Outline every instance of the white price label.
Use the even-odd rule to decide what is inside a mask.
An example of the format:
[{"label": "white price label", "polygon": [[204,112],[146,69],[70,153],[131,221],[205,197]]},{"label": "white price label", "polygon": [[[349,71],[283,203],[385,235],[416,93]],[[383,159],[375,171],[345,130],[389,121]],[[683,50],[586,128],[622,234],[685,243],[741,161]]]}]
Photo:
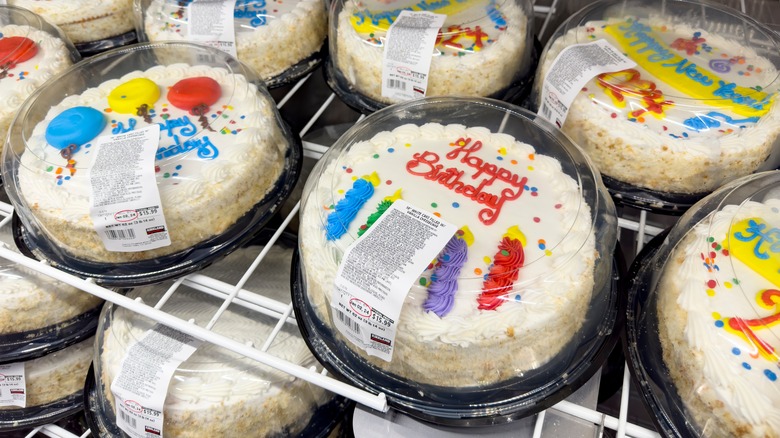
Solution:
[{"label": "white price label", "polygon": [[154,438],[163,436],[164,404],[171,378],[178,367],[194,353],[202,341],[163,325],[157,324],[154,328],[145,333],[138,342],[129,348],[121,364],[119,373],[114,378],[110,388],[115,398],[115,410],[117,426],[132,438]]},{"label": "white price label", "polygon": [[107,250],[121,252],[134,252],[154,249],[170,245],[171,243],[163,212],[155,175],[155,156],[159,143],[160,127],[157,123],[146,128],[117,135],[99,137],[95,143],[95,160],[90,172],[91,193],[90,198],[90,215],[97,233]]},{"label": "white price label", "polygon": [[0,365],[0,407],[9,406],[13,406],[22,408],[26,408],[26,394],[25,371],[24,363],[15,363],[11,364]]},{"label": "white price label", "polygon": [[437,35],[447,16],[424,11],[417,12],[404,10],[399,15],[388,30],[384,44],[382,76],[382,96],[403,101],[421,98],[426,95],[431,59]]},{"label": "white price label", "polygon": [[192,0],[187,10],[188,18],[188,39],[216,48],[233,56],[237,57],[235,32],[234,28],[236,0]]},{"label": "white price label", "polygon": [[561,128],[567,116],[570,106],[584,85],[599,74],[624,70],[636,66],[635,62],[624,55],[607,41],[603,40],[598,40],[590,43],[572,45],[562,50],[554,60],[543,82],[538,115]]},{"label": "white price label", "polygon": [[396,200],[369,229],[346,250],[336,277],[331,303],[334,317],[334,324],[345,337],[369,354],[391,362],[398,321],[402,306],[411,286],[432,260],[440,253],[456,231],[456,227],[425,211],[421,210],[402,200]]}]

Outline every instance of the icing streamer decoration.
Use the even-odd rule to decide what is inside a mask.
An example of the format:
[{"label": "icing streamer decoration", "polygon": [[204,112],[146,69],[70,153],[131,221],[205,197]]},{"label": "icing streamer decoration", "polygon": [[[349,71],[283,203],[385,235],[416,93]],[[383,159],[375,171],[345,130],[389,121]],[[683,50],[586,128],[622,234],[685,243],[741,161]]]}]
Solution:
[{"label": "icing streamer decoration", "polygon": [[136,78],[121,84],[112,90],[108,97],[108,103],[110,108],[114,111],[121,114],[130,114],[137,115],[138,110],[145,104],[149,109],[160,97],[160,90],[158,85],[152,81],[146,78]]},{"label": "icing streamer decoration", "polygon": [[719,112],[711,111],[704,115],[700,115],[692,117],[683,121],[683,124],[689,129],[697,131],[707,130],[711,128],[716,128],[720,127],[722,123],[733,125],[739,125],[747,123],[756,123],[761,119],[758,117],[753,117],[741,119],[735,119],[725,114]]},{"label": "icing streamer decoration", "polygon": [[50,122],[46,129],[45,134],[46,141],[54,147],[60,150],[68,148],[72,145],[82,145],[92,140],[99,135],[106,126],[107,122],[102,112],[90,107],[79,106],[68,109],[59,114]]},{"label": "icing streamer decoration", "polygon": [[18,63],[26,61],[34,57],[38,52],[38,48],[34,41],[24,37],[16,36],[0,38],[0,66],[9,69],[15,67]]},{"label": "icing streamer decoration", "polygon": [[194,77],[181,80],[174,84],[168,93],[168,99],[173,106],[180,109],[188,111],[194,115],[201,115],[207,113],[210,106],[217,102],[221,95],[221,88],[218,82],[211,78],[207,77]]},{"label": "icing streamer decoration", "polygon": [[426,311],[430,311],[441,317],[446,316],[451,310],[454,305],[454,298],[458,288],[458,281],[461,270],[468,258],[468,247],[474,243],[474,237],[468,227],[464,226],[456,232],[447,244],[444,249],[431,278],[432,282],[428,288],[428,296],[423,306]]},{"label": "icing streamer decoration", "polygon": [[375,171],[371,176],[365,176],[355,181],[351,189],[346,192],[344,197],[336,205],[333,211],[327,217],[327,223],[325,227],[326,235],[327,240],[331,241],[336,240],[345,234],[349,225],[366,202],[370,199],[374,192],[374,187],[379,184],[379,178]]},{"label": "icing streamer decoration", "polygon": [[773,289],[768,289],[759,293],[756,298],[757,303],[763,308],[776,311],[775,313],[766,317],[751,319],[746,319],[738,317],[725,318],[724,327],[727,331],[736,335],[757,348],[760,355],[768,361],[776,363],[778,359],[775,348],[770,344],[759,337],[755,332],[760,330],[764,330],[776,325],[780,322],[780,291]]},{"label": "icing streamer decoration", "polygon": [[368,217],[366,223],[359,228],[357,233],[359,237],[363,235],[384,213],[397,199],[401,199],[401,189],[399,189],[392,195],[384,198],[377,206],[377,210]]},{"label": "icing streamer decoration", "polygon": [[507,232],[499,244],[497,253],[493,258],[493,262],[483,284],[482,292],[477,299],[480,310],[495,310],[505,302],[505,295],[512,290],[512,286],[519,276],[519,271],[524,263],[524,247],[527,242],[524,235],[517,226],[513,226]]}]

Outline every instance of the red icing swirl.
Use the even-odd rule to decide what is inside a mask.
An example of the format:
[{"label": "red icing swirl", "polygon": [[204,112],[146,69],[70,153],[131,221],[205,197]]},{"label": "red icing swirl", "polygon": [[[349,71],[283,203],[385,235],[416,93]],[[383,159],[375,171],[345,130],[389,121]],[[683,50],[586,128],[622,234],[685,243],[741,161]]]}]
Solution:
[{"label": "red icing swirl", "polygon": [[28,60],[34,57],[38,52],[38,48],[34,41],[24,37],[16,36],[0,38],[0,67],[13,68],[17,64]]},{"label": "red icing swirl", "polygon": [[482,292],[477,300],[479,304],[478,308],[482,310],[495,310],[506,301],[505,295],[512,290],[512,286],[519,276],[519,269],[524,265],[524,252],[522,244],[519,240],[504,237],[498,247],[498,251],[494,257],[494,261],[483,283]]}]

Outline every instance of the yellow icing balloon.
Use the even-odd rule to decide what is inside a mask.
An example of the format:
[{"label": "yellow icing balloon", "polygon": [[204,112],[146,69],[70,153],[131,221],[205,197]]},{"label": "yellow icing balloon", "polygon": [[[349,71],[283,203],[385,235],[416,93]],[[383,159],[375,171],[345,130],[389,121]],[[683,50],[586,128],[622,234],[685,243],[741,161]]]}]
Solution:
[{"label": "yellow icing balloon", "polygon": [[393,202],[397,200],[402,198],[401,193],[402,189],[398,189],[393,195],[385,197],[384,200],[387,201]]},{"label": "yellow icing balloon", "polygon": [[145,78],[137,78],[126,82],[118,86],[112,90],[108,97],[109,107],[114,111],[121,114],[136,114],[138,109],[141,105],[146,104],[151,108],[160,97],[161,93],[158,85],[154,82]]},{"label": "yellow icing balloon", "polygon": [[524,247],[528,246],[527,245],[527,241],[525,236],[522,232],[517,225],[515,225],[508,229],[504,236],[513,239],[519,240]]}]

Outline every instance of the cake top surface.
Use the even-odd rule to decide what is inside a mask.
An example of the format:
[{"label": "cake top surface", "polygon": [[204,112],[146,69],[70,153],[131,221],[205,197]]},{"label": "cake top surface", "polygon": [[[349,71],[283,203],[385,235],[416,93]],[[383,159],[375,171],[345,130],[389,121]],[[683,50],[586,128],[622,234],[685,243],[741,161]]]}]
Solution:
[{"label": "cake top surface", "polygon": [[[310,3],[314,0],[237,0],[234,11],[235,25],[235,31],[243,33],[261,30],[298,8],[300,4]],[[146,12],[147,26],[147,32],[161,31],[168,33],[186,33],[186,28],[181,27],[189,22],[189,7],[193,0],[146,0],[143,6]]]},{"label": "cake top surface", "polygon": [[100,18],[108,15],[125,13],[130,11],[132,7],[132,0],[102,0],[98,2],[91,0],[7,0],[8,5],[18,6],[32,11],[45,17],[49,20],[58,25],[78,22],[79,21]]},{"label": "cake top surface", "polygon": [[579,93],[592,103],[592,111],[606,114],[617,121],[630,122],[664,139],[695,140],[720,139],[760,125],[762,120],[774,123],[778,112],[776,100],[778,70],[777,43],[762,29],[735,19],[735,23],[700,22],[686,17],[669,17],[655,13],[648,16],[622,15],[608,18],[572,20],[562,28],[566,33],[553,37],[541,69],[543,74],[563,48],[570,45],[606,40],[636,63],[635,67],[623,71],[600,74],[588,82]]},{"label": "cake top surface", "polygon": [[[702,367],[691,377],[713,388],[724,403],[742,420],[754,424],[768,423],[775,430],[780,429],[780,414],[776,407],[780,401],[779,361],[780,331],[777,324],[780,317],[780,198],[760,201],[747,201],[739,205],[728,205],[710,215],[692,229],[674,250],[683,258],[682,265],[674,264],[666,268],[667,275],[674,275],[673,281],[679,285],[680,293],[676,303],[688,313],[684,336],[690,349],[690,354],[701,358]],[[669,260],[679,260],[677,254]]]},{"label": "cake top surface", "polygon": [[378,47],[383,47],[386,33],[401,11],[426,11],[447,16],[444,24],[440,30],[435,44],[434,55],[455,56],[462,56],[477,52],[494,44],[508,29],[519,25],[515,16],[523,14],[516,0],[470,0],[458,1],[400,0],[387,2],[379,0],[359,0],[354,2],[345,1],[345,10],[349,17],[349,22],[351,27],[363,43]]}]

